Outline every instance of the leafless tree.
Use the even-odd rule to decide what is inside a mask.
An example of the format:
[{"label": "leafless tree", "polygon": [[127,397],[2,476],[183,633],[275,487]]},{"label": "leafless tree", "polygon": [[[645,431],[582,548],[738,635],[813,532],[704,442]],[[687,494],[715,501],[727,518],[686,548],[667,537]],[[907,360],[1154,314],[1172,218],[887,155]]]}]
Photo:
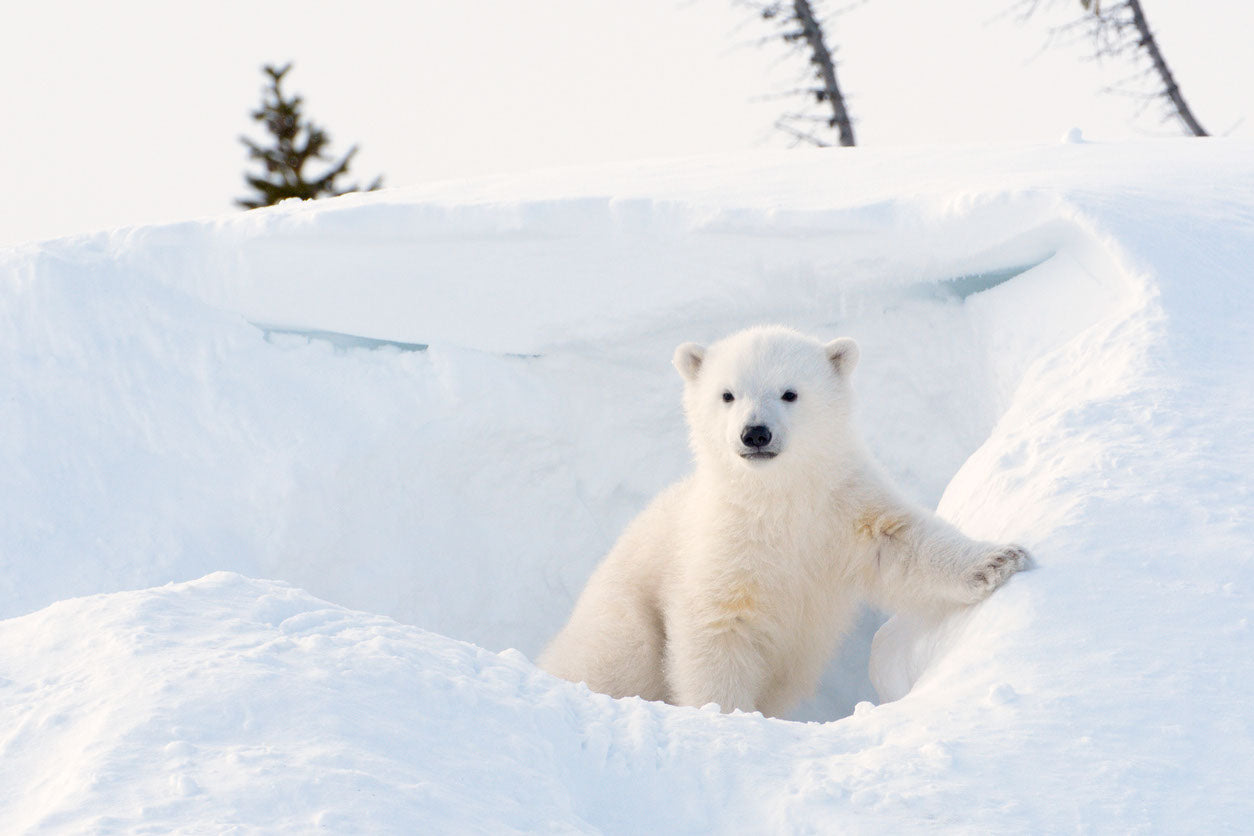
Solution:
[{"label": "leafless tree", "polygon": [[[1148,23],[1140,0],[1117,0],[1105,2],[1101,0],[1078,0],[1085,11],[1079,18],[1052,30],[1051,38],[1078,36],[1092,41],[1094,58],[1131,58],[1143,65],[1137,73],[1112,88],[1112,92],[1122,93],[1142,100],[1145,106],[1154,101],[1161,101],[1167,106],[1167,118],[1177,118],[1193,136],[1208,136],[1186,102]],[[1037,10],[1040,0],[1019,0],[1019,7],[1025,19]]]},{"label": "leafless tree", "polygon": [[777,127],[801,141],[820,146],[834,145],[830,138],[823,135],[826,131],[833,131],[839,146],[855,146],[854,131],[844,97],[838,84],[835,61],[825,35],[821,11],[816,10],[821,0],[781,0],[770,2],[759,0],[741,0],[741,4],[750,7],[764,20],[775,24],[779,31],[766,40],[782,39],[792,50],[805,54],[811,67],[805,77],[814,79],[791,93],[802,97],[806,104],[805,109],[787,113],[776,122]]}]

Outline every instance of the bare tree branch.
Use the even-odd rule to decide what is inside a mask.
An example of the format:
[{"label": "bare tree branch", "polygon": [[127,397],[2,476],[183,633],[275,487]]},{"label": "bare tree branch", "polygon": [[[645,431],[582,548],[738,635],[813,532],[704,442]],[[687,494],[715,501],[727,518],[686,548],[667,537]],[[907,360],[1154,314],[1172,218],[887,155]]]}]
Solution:
[{"label": "bare tree branch", "polygon": [[827,47],[822,29],[815,17],[808,0],[793,0],[794,16],[802,27],[804,37],[812,52],[811,62],[817,65],[819,76],[823,84],[825,101],[830,104],[833,113],[832,122],[839,132],[840,145],[851,148],[855,143],[852,125],[837,81],[835,67],[830,51]]},{"label": "bare tree branch", "polygon": [[[739,0],[739,4],[751,9],[761,19],[775,23],[778,31],[770,38],[790,46],[789,52],[800,51],[806,54],[809,67],[806,75],[815,79],[819,86],[804,85],[793,91],[828,114],[820,118],[804,114],[786,114],[775,123],[777,128],[792,135],[794,139],[825,147],[835,144],[853,147],[855,140],[851,117],[837,79],[836,63],[827,42],[823,27],[815,10],[816,0],[775,0],[771,3],[760,0]],[[822,122],[836,133],[837,143],[826,141],[813,132],[800,130],[790,124],[801,119]],[[840,13],[864,4],[869,0],[853,0],[840,9]]]},{"label": "bare tree branch", "polygon": [[789,134],[797,141],[795,144],[802,142],[806,142],[819,147],[830,147],[830,143],[824,141],[810,133],[798,130],[787,123],[786,119],[796,117],[790,116],[786,116],[777,121],[775,125],[777,129]]},{"label": "bare tree branch", "polygon": [[[1140,0],[1106,0],[1079,0],[1085,11],[1082,16],[1063,25],[1051,27],[1048,37],[1049,44],[1061,39],[1068,43],[1082,37],[1091,41],[1091,59],[1098,60],[1124,58],[1130,56],[1148,61],[1146,71],[1112,85],[1107,91],[1143,99],[1138,114],[1156,99],[1165,103],[1170,117],[1178,119],[1188,132],[1195,136],[1208,136],[1186,102],[1147,21]],[[1038,10],[1040,0],[1019,0],[1016,6],[1023,22]],[[1124,85],[1141,78],[1153,79],[1152,89],[1138,91]]]},{"label": "bare tree branch", "polygon": [[1194,136],[1206,136],[1210,135],[1202,128],[1185,101],[1177,83],[1171,73],[1144,16],[1139,0],[1125,0],[1133,16],[1133,22],[1139,36],[1139,45],[1149,56],[1161,80],[1165,94],[1174,107],[1179,117]]}]

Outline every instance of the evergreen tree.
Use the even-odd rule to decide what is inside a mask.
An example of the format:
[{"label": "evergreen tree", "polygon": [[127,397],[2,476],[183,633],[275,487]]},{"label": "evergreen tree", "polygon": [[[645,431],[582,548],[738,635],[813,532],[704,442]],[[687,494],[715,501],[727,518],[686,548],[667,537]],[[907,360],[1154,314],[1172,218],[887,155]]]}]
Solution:
[{"label": "evergreen tree", "polygon": [[[271,205],[288,198],[313,199],[325,196],[335,196],[362,190],[356,185],[340,188],[336,181],[347,174],[350,162],[358,148],[354,146],[322,175],[314,179],[306,179],[304,167],[311,160],[320,161],[329,159],[325,151],[331,139],[324,130],[302,117],[302,98],[298,95],[286,97],[281,86],[284,77],[293,65],[289,63],[280,69],[268,64],[262,70],[269,78],[269,85],[264,89],[262,106],[251,114],[256,121],[262,122],[273,137],[273,146],[266,149],[247,137],[241,137],[241,142],[247,146],[249,158],[261,162],[265,172],[258,176],[245,174],[246,182],[258,193],[254,197],[237,199],[236,204],[249,209]],[[379,176],[366,190],[374,190],[381,187],[383,180]]]}]

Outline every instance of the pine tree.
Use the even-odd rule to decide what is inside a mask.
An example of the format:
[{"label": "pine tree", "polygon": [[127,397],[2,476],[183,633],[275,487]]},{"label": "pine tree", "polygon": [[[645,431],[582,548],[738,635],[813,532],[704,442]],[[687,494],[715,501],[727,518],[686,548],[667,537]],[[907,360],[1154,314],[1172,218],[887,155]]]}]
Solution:
[{"label": "pine tree", "polygon": [[[324,130],[302,117],[302,98],[298,95],[286,97],[281,86],[285,75],[292,69],[289,63],[280,69],[268,64],[262,69],[269,79],[269,85],[264,89],[262,106],[251,114],[254,120],[264,123],[274,141],[273,147],[265,148],[247,137],[239,138],[247,148],[249,158],[260,162],[266,170],[259,176],[245,174],[245,180],[257,193],[256,197],[236,199],[239,206],[249,209],[272,205],[287,198],[313,199],[325,196],[335,196],[362,190],[356,185],[340,188],[336,181],[347,174],[350,162],[358,149],[355,145],[323,174],[315,179],[307,179],[303,169],[310,160],[319,161],[328,159],[326,151],[331,139]],[[365,190],[374,190],[381,187],[383,180],[379,176]]]}]

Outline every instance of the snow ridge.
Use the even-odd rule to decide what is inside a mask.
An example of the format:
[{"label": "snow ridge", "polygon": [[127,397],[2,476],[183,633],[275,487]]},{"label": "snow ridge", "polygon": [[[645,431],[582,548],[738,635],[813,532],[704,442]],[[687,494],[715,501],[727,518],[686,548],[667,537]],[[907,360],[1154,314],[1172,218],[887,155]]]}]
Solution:
[{"label": "snow ridge", "polygon": [[[1233,830],[1254,811],[1244,789],[1254,782],[1250,707],[1251,427],[1248,422],[1254,297],[1244,265],[1254,239],[1254,167],[1246,144],[1202,142],[712,158],[398,191],[0,250],[0,618],[0,816],[24,829],[51,831],[331,830],[533,832],[904,831]],[[863,344],[856,386],[870,446],[908,491],[975,536],[1025,542],[1041,563],[980,606],[936,624],[897,618],[868,613],[799,719],[837,722],[797,723],[608,699],[543,675],[527,662],[560,623],[588,572],[647,498],[687,469],[671,348],[772,319]]]}]

